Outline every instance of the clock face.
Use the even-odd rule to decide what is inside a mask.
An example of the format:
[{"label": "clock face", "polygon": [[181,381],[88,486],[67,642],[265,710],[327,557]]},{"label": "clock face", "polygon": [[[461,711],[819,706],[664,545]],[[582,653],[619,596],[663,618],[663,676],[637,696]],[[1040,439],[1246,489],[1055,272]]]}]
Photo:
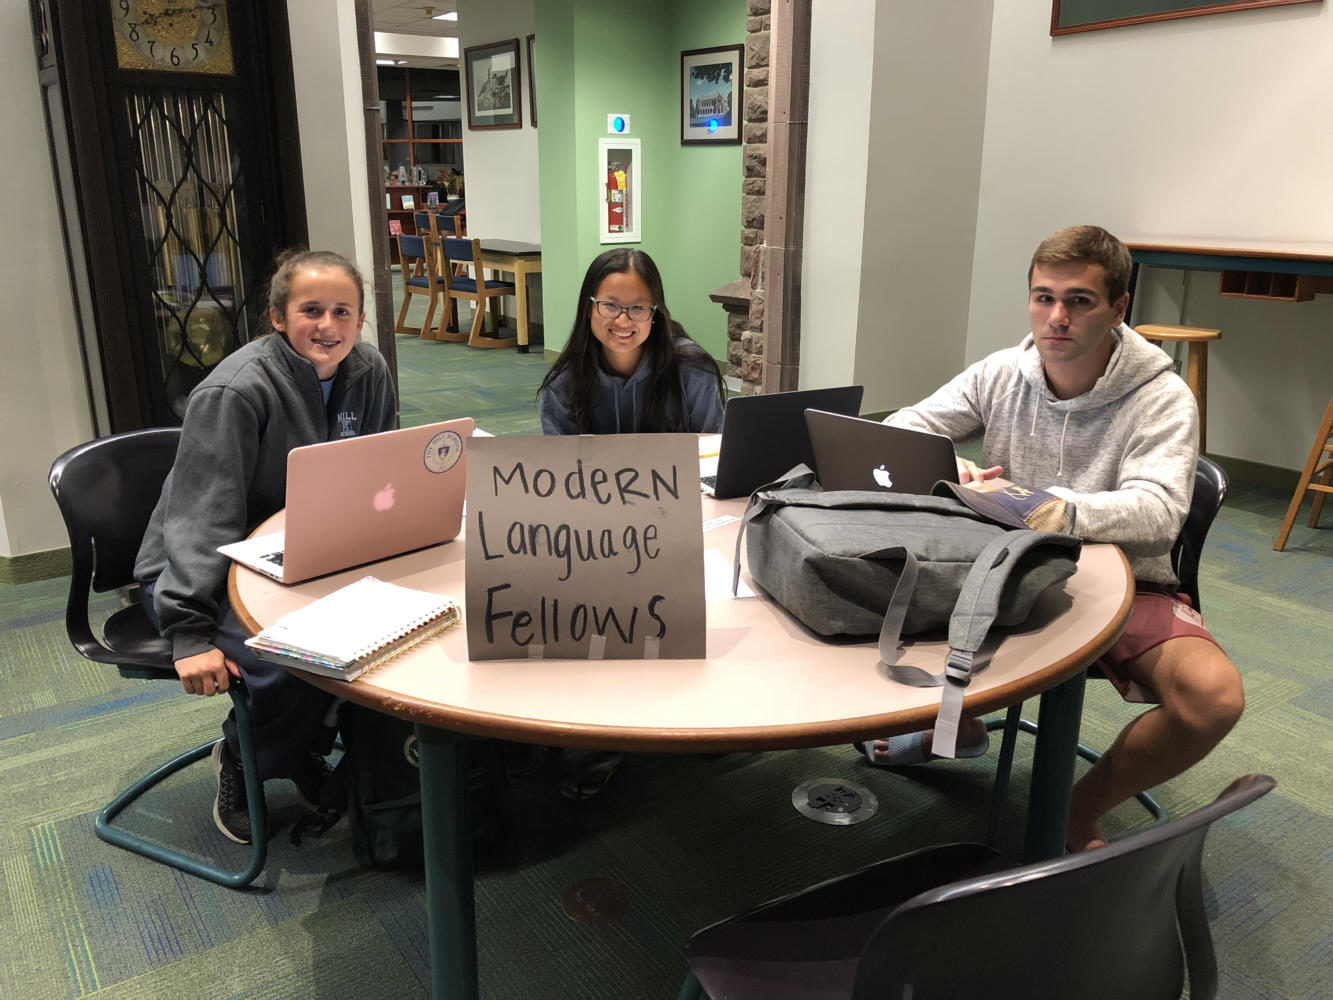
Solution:
[{"label": "clock face", "polygon": [[231,74],[233,70],[225,0],[110,0],[116,38],[117,60],[119,68]]}]

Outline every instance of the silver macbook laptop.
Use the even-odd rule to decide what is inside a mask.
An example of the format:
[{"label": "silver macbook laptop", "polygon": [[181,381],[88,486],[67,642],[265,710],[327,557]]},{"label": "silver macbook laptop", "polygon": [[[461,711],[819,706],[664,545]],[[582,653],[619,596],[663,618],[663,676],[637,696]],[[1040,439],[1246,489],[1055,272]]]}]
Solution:
[{"label": "silver macbook laptop", "polygon": [[958,482],[953,443],[944,435],[890,426],[874,421],[811,409],[805,414],[819,481],[824,490],[873,490],[928,495],[937,481]]},{"label": "silver macbook laptop", "polygon": [[285,531],[262,535],[219,547],[218,551],[246,566],[284,583],[294,583],[453,539],[461,529],[466,481],[466,441],[475,431],[472,417],[300,447],[288,453]]},{"label": "silver macbook laptop", "polygon": [[813,460],[804,414],[808,407],[846,414],[858,414],[863,394],[863,386],[850,386],[733,397],[726,404],[715,474],[701,465],[701,489],[720,499],[747,496],[757,488],[773,481],[798,464],[810,465]]}]

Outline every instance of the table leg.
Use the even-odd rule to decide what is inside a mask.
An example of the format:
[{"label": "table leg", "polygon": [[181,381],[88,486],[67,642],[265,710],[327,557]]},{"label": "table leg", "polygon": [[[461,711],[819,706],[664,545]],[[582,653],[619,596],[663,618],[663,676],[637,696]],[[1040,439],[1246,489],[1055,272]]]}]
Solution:
[{"label": "table leg", "polygon": [[478,989],[472,849],[467,804],[467,760],[465,739],[457,734],[419,724],[414,727],[419,741],[424,863],[427,901],[429,955],[432,985],[431,994],[435,1000],[477,1000]]},{"label": "table leg", "polygon": [[516,294],[517,353],[529,353],[527,282],[527,271],[521,264],[516,266],[515,274]]},{"label": "table leg", "polygon": [[1027,863],[1059,857],[1064,854],[1074,769],[1082,711],[1086,674],[1082,671],[1041,696],[1030,786],[1027,830],[1023,860]]}]

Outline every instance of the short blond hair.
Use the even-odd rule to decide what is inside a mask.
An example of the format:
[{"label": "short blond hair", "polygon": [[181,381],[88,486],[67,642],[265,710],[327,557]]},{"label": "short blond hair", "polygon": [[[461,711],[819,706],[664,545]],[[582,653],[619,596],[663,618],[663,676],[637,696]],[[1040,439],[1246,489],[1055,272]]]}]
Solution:
[{"label": "short blond hair", "polygon": [[1074,262],[1080,262],[1099,265],[1104,269],[1106,287],[1109,303],[1116,303],[1127,292],[1132,268],[1130,253],[1121,241],[1100,226],[1071,226],[1058,231],[1041,242],[1032,256],[1028,273],[1029,287],[1035,266]]}]

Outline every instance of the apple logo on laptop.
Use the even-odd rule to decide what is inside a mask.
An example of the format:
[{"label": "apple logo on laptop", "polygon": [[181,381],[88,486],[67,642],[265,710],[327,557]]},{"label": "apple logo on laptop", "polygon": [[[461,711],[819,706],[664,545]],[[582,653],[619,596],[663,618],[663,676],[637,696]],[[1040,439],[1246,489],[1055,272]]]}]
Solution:
[{"label": "apple logo on laptop", "polygon": [[885,489],[891,489],[893,485],[891,474],[882,463],[878,468],[874,469],[872,473],[875,482],[881,487]]},{"label": "apple logo on laptop", "polygon": [[392,483],[388,483],[374,494],[372,502],[374,510],[378,512],[384,512],[389,510],[394,506],[395,500],[395,490]]}]

